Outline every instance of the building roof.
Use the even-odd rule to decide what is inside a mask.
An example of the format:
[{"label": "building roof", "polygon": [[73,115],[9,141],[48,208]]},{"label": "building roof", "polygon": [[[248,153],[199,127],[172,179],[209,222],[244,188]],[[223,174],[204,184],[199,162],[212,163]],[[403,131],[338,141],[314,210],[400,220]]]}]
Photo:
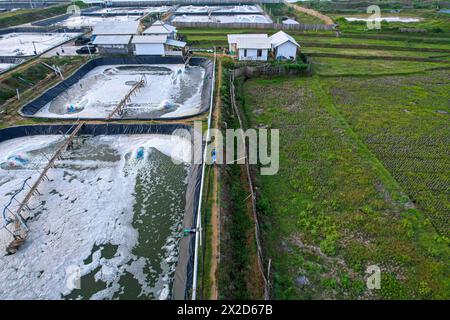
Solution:
[{"label": "building roof", "polygon": [[133,37],[132,43],[145,44],[158,44],[158,43],[162,44],[166,43],[167,39],[167,35],[137,35]]},{"label": "building roof", "polygon": [[282,22],[283,24],[292,25],[296,25],[300,24],[299,22],[293,19],[287,19]]},{"label": "building roof", "polygon": [[166,44],[174,47],[178,47],[183,48],[185,47],[187,43],[185,42],[171,39],[167,39]]},{"label": "building roof", "polygon": [[271,48],[271,44],[269,40],[269,38],[257,38],[251,39],[238,39],[237,42],[237,48],[240,49],[269,49]]},{"label": "building roof", "polygon": [[268,38],[268,35],[266,34],[229,34],[227,35],[228,39],[228,43],[231,44],[235,44],[240,39],[264,39]]},{"label": "building roof", "polygon": [[132,35],[137,33],[139,29],[140,23],[139,19],[136,21],[107,21],[99,23],[94,26],[92,34],[94,35]]},{"label": "building roof", "polygon": [[95,40],[93,42],[94,45],[125,45],[129,44],[131,37],[131,35],[118,35],[120,36],[115,35],[111,36],[107,36],[99,35],[100,36],[96,36]]},{"label": "building roof", "polygon": [[275,48],[283,44],[288,41],[299,47],[301,47],[300,46],[294,38],[283,31],[280,31],[278,32],[270,37],[269,37],[272,47]]},{"label": "building roof", "polygon": [[166,24],[163,22],[158,20],[145,30],[144,30],[143,34],[169,34],[177,31],[176,27],[172,26],[173,25]]}]

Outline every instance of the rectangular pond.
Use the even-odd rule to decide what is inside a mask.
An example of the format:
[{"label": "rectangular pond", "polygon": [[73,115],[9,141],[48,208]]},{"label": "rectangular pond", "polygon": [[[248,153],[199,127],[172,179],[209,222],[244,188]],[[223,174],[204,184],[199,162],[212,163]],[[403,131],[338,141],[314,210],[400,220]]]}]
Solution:
[{"label": "rectangular pond", "polygon": [[184,14],[175,16],[172,20],[174,22],[202,22],[225,23],[272,23],[272,20],[266,16],[262,14],[238,14],[222,15],[218,14],[208,15],[191,15]]},{"label": "rectangular pond", "polygon": [[60,33],[56,32],[54,33],[11,33],[0,35],[0,56],[30,56],[35,55],[35,49],[38,55],[39,54],[46,51],[75,37],[79,34],[77,33]]},{"label": "rectangular pond", "polygon": [[[34,195],[29,205],[30,209],[25,216],[30,231],[26,242],[15,255],[5,255],[5,247],[13,238],[5,229],[0,229],[0,299],[171,299],[175,273],[177,266],[185,212],[187,188],[191,169],[191,145],[189,140],[180,136],[161,134],[120,134],[116,135],[82,135],[76,138],[72,146],[48,173],[49,180],[42,183],[39,188],[39,195]],[[35,180],[51,156],[64,140],[63,135],[36,135],[11,139],[0,143],[0,203],[8,203],[12,193],[20,189],[25,179]],[[74,274],[81,276],[81,280],[76,287],[72,282]]]},{"label": "rectangular pond", "polygon": [[108,16],[99,16],[81,15],[79,16],[71,16],[66,19],[55,23],[52,25],[70,28],[93,27],[97,24],[101,22],[113,22],[117,21],[119,22],[128,21],[132,21],[136,20],[141,17],[133,15],[127,16],[128,15]]},{"label": "rectangular pond", "polygon": [[45,105],[42,109],[35,113],[35,117],[78,119],[103,119],[108,117],[136,83],[144,79],[145,85],[133,94],[122,114],[115,115],[116,118],[140,119],[169,118],[184,117],[197,114],[201,111],[203,104],[210,101],[202,101],[202,94],[204,89],[206,70],[201,66],[186,66],[182,64],[169,64],[135,65],[120,64],[116,65],[104,65],[95,67],[67,89]]},{"label": "rectangular pond", "polygon": [[264,11],[257,5],[232,5],[224,6],[226,5],[221,6],[207,5],[203,6],[189,5],[184,6],[180,6],[175,12],[175,14],[192,13],[216,13],[214,14],[223,13],[261,13]]}]

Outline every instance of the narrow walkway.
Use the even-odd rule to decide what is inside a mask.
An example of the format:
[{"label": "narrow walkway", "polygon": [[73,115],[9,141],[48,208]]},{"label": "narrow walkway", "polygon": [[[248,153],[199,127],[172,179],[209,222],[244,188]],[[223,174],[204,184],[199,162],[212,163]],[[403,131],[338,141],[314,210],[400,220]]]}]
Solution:
[{"label": "narrow walkway", "polygon": [[334,22],[330,17],[323,14],[315,10],[307,8],[297,5],[293,3],[290,3],[286,1],[283,2],[288,6],[291,7],[300,12],[313,16],[322,20],[327,25],[332,25],[335,23]]},{"label": "narrow walkway", "polygon": [[[217,272],[220,259],[220,205],[217,203],[220,202],[219,185],[219,170],[217,166],[214,166],[213,171],[214,176],[213,177],[212,203],[211,214],[211,226],[212,230],[211,241],[211,266],[210,270],[211,288],[211,293],[210,300],[218,300],[219,296],[218,289]],[[213,128],[219,129],[221,102],[221,97],[219,93],[216,98],[214,113],[214,121]],[[222,85],[222,61],[220,56],[218,61],[217,86],[218,90],[215,92],[219,92]],[[215,145],[216,149],[217,145]]]}]

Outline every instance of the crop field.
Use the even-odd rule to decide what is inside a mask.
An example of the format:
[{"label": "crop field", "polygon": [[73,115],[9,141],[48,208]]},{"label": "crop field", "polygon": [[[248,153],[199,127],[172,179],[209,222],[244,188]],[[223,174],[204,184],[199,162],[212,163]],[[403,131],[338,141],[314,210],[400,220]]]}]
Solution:
[{"label": "crop field", "polygon": [[448,238],[450,227],[450,127],[450,70],[444,70],[431,73],[408,76],[367,79],[338,78],[326,81],[326,85],[336,107],[345,117],[371,150],[381,161],[417,205],[423,210],[440,233]]},{"label": "crop field", "polygon": [[[245,83],[241,100],[247,120],[252,126],[263,126],[280,129],[280,170],[278,175],[258,177],[259,193],[258,207],[264,220],[262,228],[266,257],[273,260],[273,296],[278,299],[365,298],[448,298],[449,280],[447,264],[449,256],[448,239],[439,235],[420,206],[416,206],[406,195],[402,183],[393,168],[400,163],[380,161],[367,146],[359,132],[368,120],[368,128],[375,128],[370,123],[377,116],[366,109],[357,107],[353,118],[347,118],[348,109],[342,115],[336,107],[332,95],[326,91],[330,83],[318,77],[308,78],[253,79]],[[445,150],[441,143],[433,153],[431,128],[446,125],[437,122],[433,112],[421,123],[423,133],[421,143],[428,141],[427,152],[438,158]],[[366,268],[374,264],[380,265],[382,286],[377,292],[367,290],[363,281]],[[386,142],[393,137],[386,130],[389,121],[402,120],[400,110],[397,118],[390,119],[388,114],[391,108],[387,107],[376,119],[383,125]],[[437,84],[445,82],[443,73],[440,78],[436,78],[434,90],[443,95],[441,103],[445,100],[444,85]],[[406,142],[402,154],[411,162],[419,148],[409,148]],[[435,160],[427,164],[440,171],[437,176],[445,174],[445,162]],[[419,111],[427,100],[421,100],[410,110],[428,114],[430,110]],[[436,136],[443,143],[445,139],[445,131],[442,127]],[[396,126],[396,133],[401,134],[403,121]],[[361,84],[358,88],[370,93],[370,88]],[[391,97],[397,95],[391,82]],[[348,79],[345,88],[353,88]],[[336,87],[336,95],[344,90]],[[377,101],[369,96],[366,101]],[[375,110],[383,111],[382,104]],[[355,100],[360,95],[350,95]],[[358,122],[354,117],[361,114]],[[441,104],[436,109],[445,109]],[[419,161],[416,166],[424,164]]]},{"label": "crop field", "polygon": [[312,58],[314,73],[325,76],[349,76],[382,75],[407,74],[449,67],[449,63],[427,62],[398,61],[361,59],[341,58],[317,57]]}]

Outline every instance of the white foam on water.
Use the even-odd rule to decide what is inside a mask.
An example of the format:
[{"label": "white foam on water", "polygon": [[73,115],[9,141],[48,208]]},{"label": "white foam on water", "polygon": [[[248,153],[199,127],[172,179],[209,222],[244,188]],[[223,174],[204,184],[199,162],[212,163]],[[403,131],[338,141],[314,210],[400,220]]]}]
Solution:
[{"label": "white foam on water", "polygon": [[[99,161],[93,170],[93,160],[63,160],[58,162],[56,168],[49,171],[50,181],[43,182],[39,189],[41,195],[33,197],[30,206],[32,210],[31,218],[28,222],[30,232],[25,244],[16,254],[8,256],[0,256],[0,299],[59,299],[71,292],[72,288],[67,285],[71,268],[79,267],[82,276],[90,274],[95,271],[95,280],[105,282],[108,288],[96,292],[90,299],[109,299],[122,290],[119,280],[126,273],[130,273],[138,282],[144,295],[152,294],[159,298],[170,298],[169,287],[172,280],[178,253],[176,236],[179,232],[176,227],[180,222],[174,223],[164,246],[161,250],[161,264],[166,265],[155,287],[150,287],[144,269],[147,263],[145,258],[136,256],[131,252],[138,243],[138,231],[133,227],[136,179],[139,174],[145,174],[141,167],[127,165],[126,154],[133,155],[137,148],[144,147],[147,153],[152,147],[169,156],[175,153],[178,160],[186,162],[190,161],[190,141],[179,137],[160,135],[120,135],[118,136],[101,136],[88,138],[90,144],[97,146],[106,145],[113,148],[120,157],[119,161],[112,162]],[[20,153],[30,156],[30,152],[62,141],[60,136],[33,136],[9,140],[0,144],[0,163],[12,155]],[[31,175],[34,182],[39,171],[23,170],[5,170],[0,168],[0,203],[9,202],[10,194],[20,186],[25,178]],[[117,251],[111,259],[102,258],[101,248],[93,252],[95,247],[107,244],[117,246]],[[0,255],[4,254],[4,249],[12,238],[3,229],[0,233]],[[92,263],[83,263],[88,257],[92,257]]]},{"label": "white foam on water", "polygon": [[175,22],[205,22],[228,23],[273,23],[270,19],[265,16],[261,14],[235,14],[233,15],[210,15],[212,16],[204,15],[178,15],[172,20]]},{"label": "white foam on water", "polygon": [[[197,114],[201,108],[201,96],[206,70],[200,66],[168,65],[109,65],[94,68],[81,79],[36,113],[37,117],[58,118],[104,118],[109,115],[129,91],[134,83],[141,80],[144,74],[147,84],[132,96],[129,111],[138,116],[142,112],[161,111],[167,102],[175,107],[174,111],[167,110],[163,117]],[[146,68],[162,68],[159,69],[144,70]],[[145,68],[140,71],[132,68]]]},{"label": "white foam on water", "polygon": [[68,18],[54,24],[56,26],[62,26],[70,28],[85,27],[93,27],[99,23],[104,22],[113,22],[132,21],[136,20],[140,18],[139,16],[110,16],[106,17],[90,16],[84,16],[71,16]]},{"label": "white foam on water", "polygon": [[210,12],[217,13],[232,13],[236,12],[245,13],[261,13],[262,11],[258,6],[254,5],[241,5],[219,6],[202,6],[188,5],[186,6],[181,6],[175,11],[178,13],[206,13]]}]

